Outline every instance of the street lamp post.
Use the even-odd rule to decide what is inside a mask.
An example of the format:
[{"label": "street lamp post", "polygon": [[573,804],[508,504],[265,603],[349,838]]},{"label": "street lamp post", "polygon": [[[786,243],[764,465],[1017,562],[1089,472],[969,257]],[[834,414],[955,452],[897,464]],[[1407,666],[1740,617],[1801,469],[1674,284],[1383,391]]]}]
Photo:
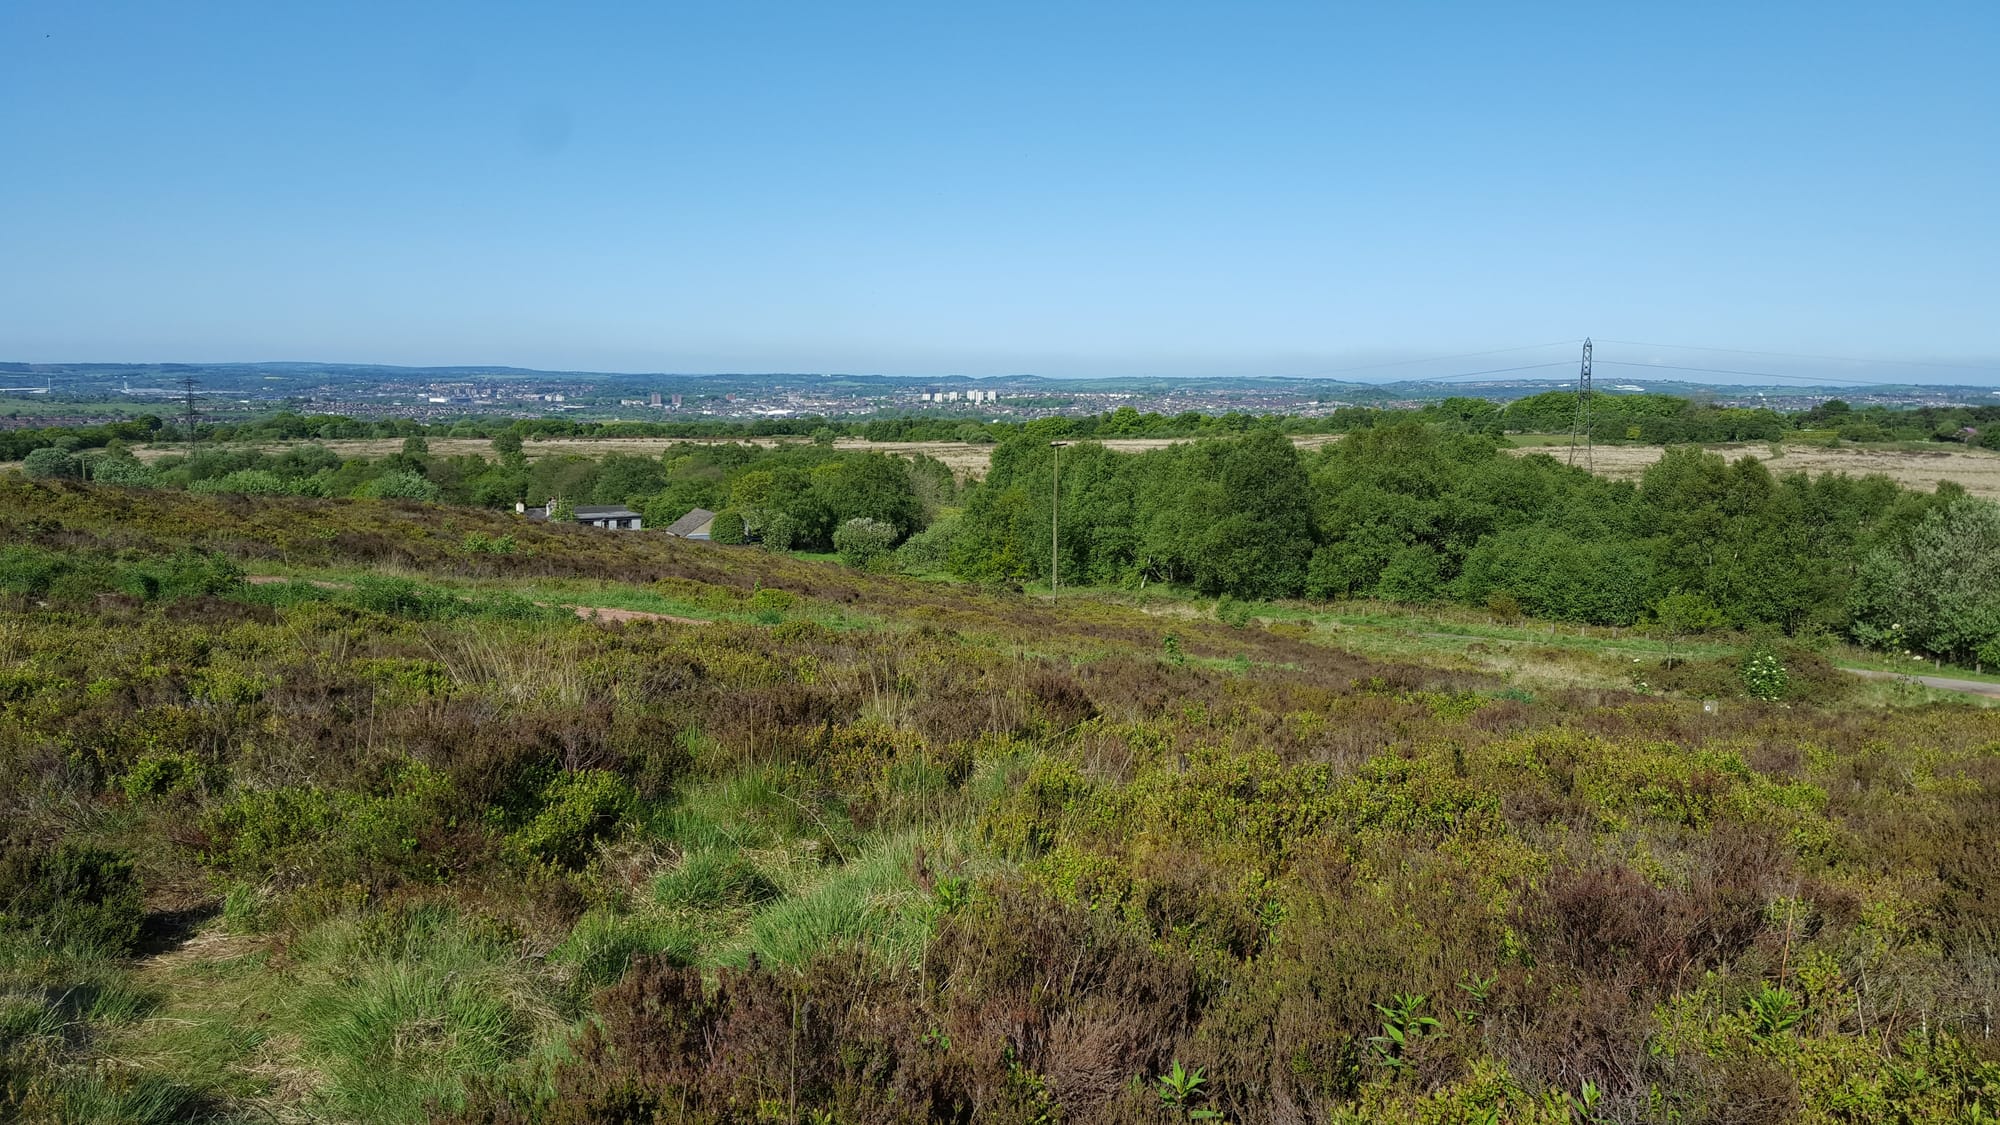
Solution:
[{"label": "street lamp post", "polygon": [[1059,509],[1060,493],[1059,489],[1060,449],[1071,443],[1063,441],[1050,441],[1054,461],[1052,475],[1052,518],[1051,527],[1052,543],[1051,566],[1051,601],[1054,605],[1058,598],[1059,570]]}]

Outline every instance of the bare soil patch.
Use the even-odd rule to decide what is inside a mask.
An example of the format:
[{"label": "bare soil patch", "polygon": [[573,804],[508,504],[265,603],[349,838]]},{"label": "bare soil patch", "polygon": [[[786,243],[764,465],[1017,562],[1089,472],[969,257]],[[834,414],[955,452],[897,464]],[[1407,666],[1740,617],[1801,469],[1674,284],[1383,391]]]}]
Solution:
[{"label": "bare soil patch", "polygon": [[579,618],[604,623],[619,623],[635,621],[661,621],[680,624],[705,625],[711,622],[700,619],[655,612],[615,608],[604,608],[573,605],[564,607],[572,610]]}]

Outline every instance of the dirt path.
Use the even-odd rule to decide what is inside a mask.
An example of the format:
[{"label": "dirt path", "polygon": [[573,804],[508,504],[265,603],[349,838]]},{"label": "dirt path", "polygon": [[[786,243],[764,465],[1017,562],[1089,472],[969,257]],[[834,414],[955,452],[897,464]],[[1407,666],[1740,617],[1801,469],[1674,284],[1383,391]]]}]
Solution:
[{"label": "dirt path", "polygon": [[1880,680],[1912,680],[1938,690],[1959,692],[2000,699],[2000,684],[1988,682],[1927,675],[1916,675],[1858,668],[1843,668],[1842,670],[1861,677]]},{"label": "dirt path", "polygon": [[579,618],[606,623],[618,623],[634,621],[657,621],[693,625],[706,625],[712,622],[700,619],[654,612],[612,608],[566,605],[562,607],[574,611]]}]

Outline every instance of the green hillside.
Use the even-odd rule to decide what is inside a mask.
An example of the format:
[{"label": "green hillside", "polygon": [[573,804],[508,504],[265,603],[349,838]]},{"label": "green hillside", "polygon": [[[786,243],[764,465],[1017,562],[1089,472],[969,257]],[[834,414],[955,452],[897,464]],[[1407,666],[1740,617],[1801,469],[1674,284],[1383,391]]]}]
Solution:
[{"label": "green hillside", "polygon": [[1991,1033],[2000,962],[2000,709],[1864,695],[1808,650],[1774,640],[1747,656],[1711,649],[1641,681],[1603,656],[1527,655],[1562,674],[1504,679],[1454,646],[1342,648],[1343,631],[1185,596],[1082,595],[1054,606],[1005,586],[918,580],[742,548],[528,523],[504,512],[413,503],[125,489],[0,477],[0,1119],[91,1122],[1520,1122],[1989,1121],[2000,1112],[2000,1049]]}]

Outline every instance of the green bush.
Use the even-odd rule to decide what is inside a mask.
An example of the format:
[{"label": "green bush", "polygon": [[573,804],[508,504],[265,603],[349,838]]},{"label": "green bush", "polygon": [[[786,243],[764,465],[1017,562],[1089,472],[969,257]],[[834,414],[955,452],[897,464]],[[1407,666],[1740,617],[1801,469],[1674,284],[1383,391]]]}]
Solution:
[{"label": "green bush", "polygon": [[1747,655],[1739,668],[1745,693],[1754,698],[1769,701],[1781,700],[1787,696],[1789,685],[1789,676],[1785,664],[1777,653],[1767,648],[1757,648]]},{"label": "green bush", "polygon": [[101,456],[89,462],[87,475],[94,483],[134,487],[151,487],[157,485],[157,475],[151,468],[128,454]]},{"label": "green bush", "polygon": [[508,844],[515,854],[529,860],[571,870],[585,866],[598,842],[614,833],[634,811],[638,796],[624,779],[603,769],[560,773],[542,789],[539,811],[524,825],[509,835]]},{"label": "green bush", "polygon": [[867,567],[875,558],[889,552],[895,545],[899,533],[893,524],[866,517],[858,517],[844,522],[834,531],[833,544],[842,560],[851,566]]},{"label": "green bush", "polygon": [[715,516],[711,524],[710,537],[713,542],[732,545],[744,543],[747,535],[745,519],[742,513],[734,509],[724,509]]},{"label": "green bush", "polygon": [[201,821],[210,843],[203,856],[209,863],[232,872],[254,874],[288,870],[335,881],[434,880],[459,857],[447,854],[428,854],[419,846],[426,834],[448,827],[456,793],[448,777],[420,763],[405,762],[388,771],[378,794],[300,786],[288,786],[243,792],[210,810]]},{"label": "green bush", "polygon": [[136,801],[204,790],[210,787],[213,775],[211,765],[192,753],[182,752],[154,752],[142,756],[128,771],[118,785],[130,801]]},{"label": "green bush", "polygon": [[396,471],[384,475],[362,486],[357,495],[368,498],[385,499],[400,499],[436,502],[443,498],[442,490],[433,482],[416,473],[408,471]]},{"label": "green bush", "polygon": [[52,446],[32,450],[23,460],[23,471],[27,476],[37,479],[67,479],[77,477],[80,471],[80,463],[74,455],[64,450]]},{"label": "green bush", "polygon": [[244,469],[232,472],[218,478],[195,481],[188,486],[188,491],[199,494],[225,493],[251,495],[284,495],[290,491],[287,483],[274,472],[262,469]]},{"label": "green bush", "polygon": [[65,840],[48,850],[16,845],[0,855],[0,930],[22,929],[58,946],[125,953],[137,938],[143,916],[142,895],[131,858],[120,852]]},{"label": "green bush", "polygon": [[963,519],[955,512],[947,512],[939,516],[929,527],[906,540],[896,552],[897,562],[903,570],[920,574],[940,572],[948,568],[954,544],[962,537],[964,530]]}]

